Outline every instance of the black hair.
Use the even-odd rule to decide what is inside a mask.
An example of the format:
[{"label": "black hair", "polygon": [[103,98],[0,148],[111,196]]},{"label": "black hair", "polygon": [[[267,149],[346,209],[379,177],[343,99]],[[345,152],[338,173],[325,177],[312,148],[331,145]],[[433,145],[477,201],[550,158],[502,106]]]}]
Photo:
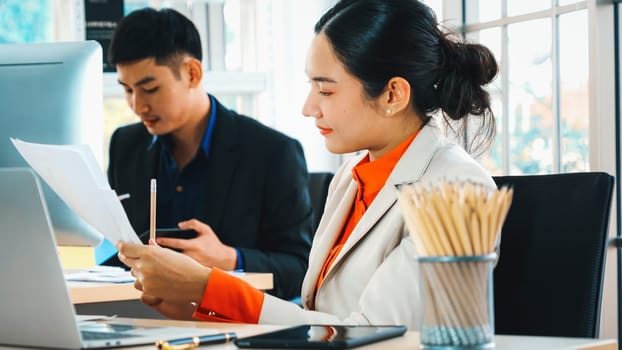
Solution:
[{"label": "black hair", "polygon": [[175,72],[181,61],[182,54],[187,54],[199,60],[202,60],[202,51],[199,33],[193,23],[185,16],[173,9],[166,9],[156,10],[152,8],[144,8],[132,12],[123,18],[116,26],[108,50],[108,60],[110,65],[114,66],[118,64],[127,63],[148,58],[154,58],[157,64],[170,66]]},{"label": "black hair", "polygon": [[[430,115],[440,110],[450,129],[463,138],[466,151],[480,153],[492,144],[495,133],[495,121],[490,105],[490,96],[482,87],[494,79],[498,71],[498,65],[491,51],[482,45],[462,42],[454,38],[452,33],[442,31],[433,12],[429,7],[417,0],[341,0],[321,17],[314,29],[316,34],[324,34],[336,55],[347,71],[359,79],[368,98],[376,98],[384,91],[389,80],[394,77],[402,77],[410,83],[412,94],[412,106],[424,123],[429,120]],[[480,124],[475,134],[466,136],[468,115],[481,116]]]}]

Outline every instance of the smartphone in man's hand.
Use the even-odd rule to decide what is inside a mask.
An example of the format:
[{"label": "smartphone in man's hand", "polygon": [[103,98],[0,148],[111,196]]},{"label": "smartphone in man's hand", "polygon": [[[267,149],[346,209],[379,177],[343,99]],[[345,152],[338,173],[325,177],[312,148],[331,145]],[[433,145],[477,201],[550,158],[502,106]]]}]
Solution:
[{"label": "smartphone in man's hand", "polygon": [[[169,238],[190,239],[195,238],[198,236],[197,232],[191,229],[171,228],[157,228],[156,231],[156,238],[160,238],[164,237]],[[144,237],[149,237],[150,232],[147,230],[140,235],[141,240]]]},{"label": "smartphone in man's hand", "polygon": [[156,229],[156,238],[165,237],[169,238],[190,239],[195,238],[198,236],[197,232],[191,229],[169,228],[163,228],[159,229]]}]

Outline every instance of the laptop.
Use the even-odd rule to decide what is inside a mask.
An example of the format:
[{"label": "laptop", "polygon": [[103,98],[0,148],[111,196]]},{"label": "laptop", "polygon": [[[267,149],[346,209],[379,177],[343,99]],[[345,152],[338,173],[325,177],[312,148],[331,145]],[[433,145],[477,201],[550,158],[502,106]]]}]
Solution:
[{"label": "laptop", "polygon": [[153,344],[157,341],[213,334],[215,330],[197,328],[167,327],[150,327],[136,326],[109,318],[105,321],[89,320],[81,316],[77,317],[68,292],[61,265],[58,257],[50,219],[38,179],[30,168],[0,168],[0,262],[0,344],[35,347],[71,349],[86,349],[115,347],[148,344]]}]

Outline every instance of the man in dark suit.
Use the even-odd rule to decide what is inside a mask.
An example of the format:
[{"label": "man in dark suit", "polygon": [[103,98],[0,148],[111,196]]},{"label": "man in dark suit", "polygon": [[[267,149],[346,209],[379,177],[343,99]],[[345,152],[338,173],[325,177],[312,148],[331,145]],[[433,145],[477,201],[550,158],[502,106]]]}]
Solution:
[{"label": "man in dark suit", "polygon": [[[303,152],[299,142],[259,123],[226,108],[202,89],[203,68],[200,38],[195,26],[185,17],[172,9],[141,9],[133,12],[121,20],[114,32],[109,51],[109,63],[117,68],[118,80],[125,90],[127,102],[142,122],[118,128],[111,137],[108,175],[110,184],[119,194],[130,194],[122,203],[134,229],[139,234],[149,229],[150,179],[157,178],[157,228],[176,227],[197,231],[199,237],[191,239],[158,238],[155,243],[176,249],[205,265],[227,270],[242,269],[253,272],[271,272],[275,276],[273,294],[287,299],[298,295],[306,268],[312,227],[312,211],[308,191],[308,176]],[[119,264],[115,254],[106,264]]]}]

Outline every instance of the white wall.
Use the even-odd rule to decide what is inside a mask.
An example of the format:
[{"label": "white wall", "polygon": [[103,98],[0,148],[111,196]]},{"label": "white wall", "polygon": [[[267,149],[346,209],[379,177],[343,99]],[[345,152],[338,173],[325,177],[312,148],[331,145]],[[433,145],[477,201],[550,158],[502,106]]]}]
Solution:
[{"label": "white wall", "polygon": [[[614,30],[613,15],[613,5],[599,0],[589,0],[588,5],[589,20],[590,64],[590,132],[589,136],[590,144],[590,170],[595,171],[604,171],[612,175],[616,175],[615,132],[615,98],[614,43]],[[615,248],[608,248],[607,255],[601,317],[600,338],[618,338],[617,299],[617,257]],[[616,198],[614,193],[610,229],[610,237],[616,237],[616,217],[617,207],[615,202]]]},{"label": "white wall", "polygon": [[341,157],[328,152],[324,144],[324,139],[317,131],[313,118],[303,117],[301,112],[303,104],[310,87],[305,72],[305,60],[308,47],[313,36],[313,28],[315,23],[326,10],[334,4],[335,0],[273,0],[273,23],[272,44],[274,51],[273,64],[275,68],[268,87],[274,100],[274,119],[272,125],[278,129],[299,140],[303,145],[308,166],[310,171],[329,171],[334,172],[340,164]]}]

